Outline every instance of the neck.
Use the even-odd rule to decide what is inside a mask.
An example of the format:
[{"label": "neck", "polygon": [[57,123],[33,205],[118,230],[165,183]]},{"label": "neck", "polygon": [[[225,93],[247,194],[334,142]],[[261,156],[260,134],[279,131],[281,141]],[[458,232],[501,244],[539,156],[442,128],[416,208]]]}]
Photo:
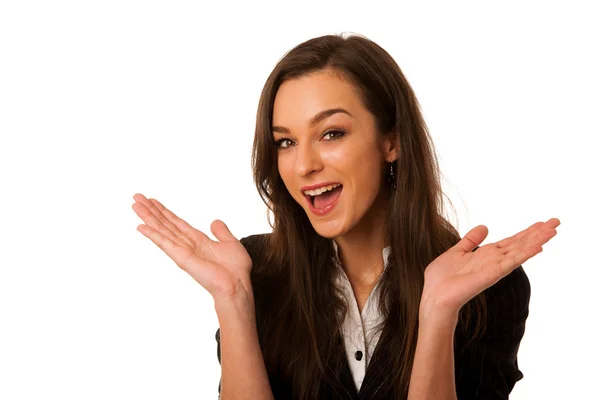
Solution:
[{"label": "neck", "polygon": [[387,205],[384,201],[386,197],[384,192],[383,196],[379,196],[363,219],[352,230],[341,236],[334,238],[338,248],[338,256],[345,272],[353,287],[357,290],[370,291],[383,271],[384,267],[383,250],[385,246],[385,222]]}]

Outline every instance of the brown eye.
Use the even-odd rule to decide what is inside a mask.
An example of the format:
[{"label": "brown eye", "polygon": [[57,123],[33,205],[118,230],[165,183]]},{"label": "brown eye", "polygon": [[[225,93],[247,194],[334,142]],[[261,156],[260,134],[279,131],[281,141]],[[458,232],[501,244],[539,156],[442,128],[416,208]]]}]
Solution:
[{"label": "brown eye", "polygon": [[329,139],[325,139],[328,140],[333,140],[338,139],[343,136],[346,132],[343,130],[337,129],[333,129],[328,131],[323,135],[324,138],[329,135]]},{"label": "brown eye", "polygon": [[288,144],[284,146],[283,144],[284,142],[288,142],[292,143],[293,142],[289,139],[280,139],[280,140],[276,142],[277,148],[286,148],[290,146],[290,144]]}]

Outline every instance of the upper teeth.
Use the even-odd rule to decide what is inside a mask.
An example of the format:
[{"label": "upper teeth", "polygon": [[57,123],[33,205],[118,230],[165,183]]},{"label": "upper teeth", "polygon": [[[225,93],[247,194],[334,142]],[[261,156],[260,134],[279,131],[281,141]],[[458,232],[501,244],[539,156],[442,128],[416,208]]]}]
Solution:
[{"label": "upper teeth", "polygon": [[304,191],[304,194],[312,196],[316,196],[321,194],[327,191],[329,191],[339,186],[341,186],[341,184],[335,184],[331,185],[325,186],[318,188],[314,190],[308,190]]}]

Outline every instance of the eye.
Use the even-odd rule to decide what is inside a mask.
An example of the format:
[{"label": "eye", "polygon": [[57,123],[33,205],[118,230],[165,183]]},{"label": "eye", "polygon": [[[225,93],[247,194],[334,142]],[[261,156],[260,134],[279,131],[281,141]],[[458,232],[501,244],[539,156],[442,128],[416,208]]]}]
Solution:
[{"label": "eye", "polygon": [[281,139],[276,142],[276,147],[279,148],[285,148],[290,147],[291,144],[288,144],[284,146],[283,143],[288,143],[286,142],[293,143],[290,139],[284,138],[285,139]]},{"label": "eye", "polygon": [[338,139],[346,134],[345,130],[337,129],[331,129],[324,134],[323,137],[330,135],[330,139],[325,139],[328,140],[333,140]]}]

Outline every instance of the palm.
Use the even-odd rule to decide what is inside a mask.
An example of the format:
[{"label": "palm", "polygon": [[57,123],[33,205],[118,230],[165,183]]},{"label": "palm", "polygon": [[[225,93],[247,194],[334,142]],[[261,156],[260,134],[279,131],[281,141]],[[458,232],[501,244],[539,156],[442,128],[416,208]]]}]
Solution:
[{"label": "palm", "polygon": [[137,215],[144,221],[145,225],[139,225],[138,230],[152,241],[160,248],[181,268],[189,274],[215,297],[220,296],[228,297],[236,293],[239,289],[250,290],[248,284],[252,261],[244,246],[231,234],[226,226],[222,221],[216,220],[211,225],[211,231],[219,241],[211,240],[207,235],[191,226],[154,199],[150,200],[140,194],[136,194],[133,198],[137,201],[132,206]]},{"label": "palm", "polygon": [[457,244],[442,254],[426,267],[425,274],[425,282],[423,292],[423,296],[434,300],[435,303],[453,311],[457,311],[471,299],[507,275],[524,262],[542,251],[542,246],[558,233],[555,228],[561,223],[558,219],[553,218],[544,223],[539,222],[516,234],[500,241],[482,246],[473,252],[476,246],[482,243],[488,232],[486,226],[480,225],[473,229]]}]

